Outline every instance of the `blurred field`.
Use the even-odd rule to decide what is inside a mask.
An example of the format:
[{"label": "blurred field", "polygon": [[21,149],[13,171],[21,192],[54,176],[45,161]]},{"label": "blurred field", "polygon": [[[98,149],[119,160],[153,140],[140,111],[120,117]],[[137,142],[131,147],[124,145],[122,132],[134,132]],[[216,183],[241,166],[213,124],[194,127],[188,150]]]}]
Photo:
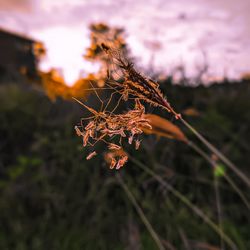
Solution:
[{"label": "blurred field", "polygon": [[[85,159],[89,152],[88,149],[83,149],[81,139],[75,135],[74,126],[80,118],[89,115],[78,103],[58,99],[53,103],[40,91],[28,84],[19,82],[0,84],[0,195],[0,249],[12,250],[41,249],[90,249],[158,249],[143,224],[130,201],[115,178],[116,172],[109,169],[101,154],[89,161]],[[132,157],[124,168],[119,172],[131,191],[135,196],[155,230],[164,242],[166,249],[221,249],[220,237],[179,199],[171,193],[145,172],[140,169],[136,163],[138,161],[145,164],[206,214],[218,225],[218,199],[216,202],[216,192],[220,194],[222,229],[241,250],[250,249],[249,233],[250,229],[249,211],[234,190],[221,178],[216,178],[210,165],[186,145],[181,142],[151,136],[143,136],[141,148],[137,151],[126,148]],[[171,78],[161,82],[162,89],[177,110],[187,114],[186,118],[238,166],[242,172],[249,176],[250,150],[249,142],[250,138],[250,82],[246,81],[234,84],[224,83],[208,87],[200,86],[195,88],[171,85]],[[250,196],[246,186],[226,168],[226,172],[249,200]],[[99,108],[98,100],[94,96],[87,101],[90,106]],[[193,138],[191,134],[183,128],[184,132],[189,138]],[[154,112],[162,115],[159,110],[149,108]],[[97,149],[103,152],[100,144]]]}]

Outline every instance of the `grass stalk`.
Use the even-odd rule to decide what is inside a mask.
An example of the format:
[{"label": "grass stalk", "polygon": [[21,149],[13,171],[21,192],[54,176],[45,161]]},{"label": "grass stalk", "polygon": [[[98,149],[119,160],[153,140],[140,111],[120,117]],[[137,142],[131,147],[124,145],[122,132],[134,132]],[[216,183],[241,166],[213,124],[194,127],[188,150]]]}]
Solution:
[{"label": "grass stalk", "polygon": [[130,200],[133,205],[134,206],[142,221],[146,227],[153,239],[160,250],[164,250],[165,249],[159,237],[153,228],[146,216],[142,209],[139,205],[131,191],[130,191],[128,187],[122,179],[119,173],[118,174],[117,172],[116,177],[119,183],[127,195],[129,200]]},{"label": "grass stalk", "polygon": [[[215,169],[217,166],[215,161],[211,159],[211,157],[199,147],[194,143],[192,141],[188,141],[187,144],[189,146],[200,155]],[[223,176],[226,180],[231,186],[234,190],[239,196],[249,210],[250,210],[250,205],[247,199],[243,193],[237,186],[231,178],[230,178],[225,172]]]},{"label": "grass stalk", "polygon": [[238,169],[236,165],[235,165],[223,154],[214,146],[209,142],[208,142],[206,138],[201,135],[198,131],[185,120],[181,117],[179,119],[195,136],[212,152],[225,164],[249,187],[250,187],[250,181],[248,177]]},{"label": "grass stalk", "polygon": [[[222,230],[223,232],[222,215],[222,211],[221,200],[219,186],[219,180],[215,175],[214,178],[214,185],[215,195],[216,203],[217,215],[218,223],[220,230]],[[220,237],[220,246],[221,250],[223,250],[225,249],[225,245],[222,237]]]},{"label": "grass stalk", "polygon": [[163,186],[175,196],[183,203],[188,207],[198,216],[204,220],[210,227],[212,229],[224,240],[231,249],[236,250],[237,248],[235,244],[216,224],[198,207],[192,204],[192,202],[183,195],[177,190],[165,181],[158,175],[155,173],[148,167],[144,164],[137,160],[131,156],[129,156],[130,160],[137,166],[139,167],[154,178]]}]

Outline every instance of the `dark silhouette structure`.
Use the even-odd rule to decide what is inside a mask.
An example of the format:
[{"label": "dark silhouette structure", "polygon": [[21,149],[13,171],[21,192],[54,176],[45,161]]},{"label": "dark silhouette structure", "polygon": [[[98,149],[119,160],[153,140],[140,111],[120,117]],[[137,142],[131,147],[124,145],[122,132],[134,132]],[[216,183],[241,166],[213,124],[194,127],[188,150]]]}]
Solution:
[{"label": "dark silhouette structure", "polygon": [[38,63],[41,58],[45,53],[45,50],[42,43],[34,40],[25,36],[7,31],[0,28],[0,75],[6,75],[4,74],[12,75],[16,75],[21,74],[32,78],[37,76],[37,69]]}]

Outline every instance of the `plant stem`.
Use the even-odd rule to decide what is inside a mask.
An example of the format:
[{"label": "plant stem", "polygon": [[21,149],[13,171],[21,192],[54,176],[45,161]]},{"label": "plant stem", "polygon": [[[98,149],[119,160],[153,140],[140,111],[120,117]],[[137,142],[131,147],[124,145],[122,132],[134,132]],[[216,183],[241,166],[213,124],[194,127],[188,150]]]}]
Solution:
[{"label": "plant stem", "polygon": [[142,209],[139,205],[134,196],[130,191],[128,187],[124,182],[121,177],[120,174],[116,174],[116,177],[119,183],[127,195],[130,201],[131,201],[140,217],[143,222],[154,240],[156,244],[160,250],[164,250],[165,249],[161,242],[160,238],[154,230],[152,226],[144,213]]},{"label": "plant stem", "polygon": [[[189,146],[195,151],[199,154],[215,169],[217,166],[215,161],[211,159],[212,158],[199,147],[194,143],[191,141],[187,141],[187,145]],[[235,191],[241,198],[244,203],[245,203],[246,207],[250,210],[250,205],[247,199],[240,189],[237,186],[231,178],[230,178],[225,172],[223,176],[232,187]]]},{"label": "plant stem", "polygon": [[[219,186],[219,180],[215,175],[214,178],[214,185],[215,193],[216,203],[217,213],[218,223],[220,230],[222,230],[223,232],[222,215],[222,211],[221,202]],[[224,242],[222,237],[220,237],[220,246],[221,250],[224,250],[225,249]]]},{"label": "plant stem", "polygon": [[153,177],[162,185],[178,198],[188,207],[196,214],[204,220],[220,237],[224,239],[224,240],[231,248],[232,249],[236,250],[237,248],[233,241],[210,219],[206,214],[204,214],[202,210],[196,206],[192,204],[190,200],[188,199],[178,191],[169,184],[163,180],[160,176],[155,173],[148,167],[131,156],[129,156],[129,159],[139,167]]},{"label": "plant stem", "polygon": [[209,142],[194,128],[185,120],[181,117],[178,119],[195,135],[200,141],[204,143],[207,147],[212,152],[237,175],[243,181],[246,183],[249,188],[250,186],[250,182],[249,178],[245,175],[225,156],[216,148]]}]

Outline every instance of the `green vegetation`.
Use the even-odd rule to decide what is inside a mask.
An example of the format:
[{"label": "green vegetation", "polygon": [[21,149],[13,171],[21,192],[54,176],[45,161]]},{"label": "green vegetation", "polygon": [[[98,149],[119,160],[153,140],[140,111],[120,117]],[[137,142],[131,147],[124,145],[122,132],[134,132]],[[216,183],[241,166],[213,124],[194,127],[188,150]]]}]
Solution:
[{"label": "green vegetation", "polygon": [[[41,92],[25,85],[15,83],[0,86],[0,195],[0,249],[12,250],[41,249],[60,249],[65,250],[92,249],[157,249],[157,247],[128,197],[117,180],[115,171],[110,171],[101,154],[88,161],[84,158],[91,152],[81,146],[81,139],[75,135],[74,126],[81,118],[89,115],[78,103],[58,99],[54,104]],[[240,197],[230,185],[222,178],[225,173],[232,179],[249,201],[250,195],[245,184],[227,168],[219,162],[214,170],[204,159],[184,143],[150,135],[144,136],[140,150],[128,152],[133,157],[119,173],[143,210],[149,221],[167,249],[188,249],[210,249],[215,246],[227,245],[213,229],[183,202],[182,198],[189,200],[193,206],[197,207],[222,229],[225,234],[236,244],[238,249],[250,249],[249,233],[250,229],[249,211]],[[181,112],[189,108],[197,109],[199,116],[186,116],[187,120],[236,164],[242,172],[249,176],[250,154],[249,142],[250,138],[250,82],[245,82],[232,84],[226,83],[205,87],[201,86],[194,88],[182,86],[173,86],[170,79],[161,83],[161,87],[176,110]],[[142,163],[150,169],[181,194],[181,199],[137,165],[136,162]],[[89,97],[88,106],[99,108],[98,99],[93,96]],[[171,119],[165,112],[149,107],[151,111]],[[184,129],[186,135],[196,141],[190,132]],[[103,152],[102,145],[97,144],[97,151]]]}]

